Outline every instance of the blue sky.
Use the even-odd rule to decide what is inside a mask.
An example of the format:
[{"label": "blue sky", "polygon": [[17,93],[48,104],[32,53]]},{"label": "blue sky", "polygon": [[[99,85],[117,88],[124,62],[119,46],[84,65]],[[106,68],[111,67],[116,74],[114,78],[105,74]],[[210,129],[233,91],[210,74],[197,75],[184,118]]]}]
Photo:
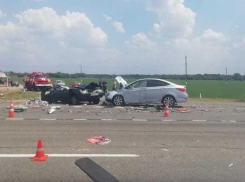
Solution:
[{"label": "blue sky", "polygon": [[206,73],[218,73],[223,74],[226,66],[231,74],[238,72],[245,75],[244,55],[245,43],[245,14],[243,10],[244,0],[227,1],[217,0],[153,0],[68,0],[2,0],[0,7],[0,62],[2,71],[12,71],[29,72],[33,71],[54,72],[60,71],[70,73],[79,72],[79,64],[83,65],[85,73],[129,74],[133,73],[144,74],[184,74],[184,55],[188,56],[189,74]]}]

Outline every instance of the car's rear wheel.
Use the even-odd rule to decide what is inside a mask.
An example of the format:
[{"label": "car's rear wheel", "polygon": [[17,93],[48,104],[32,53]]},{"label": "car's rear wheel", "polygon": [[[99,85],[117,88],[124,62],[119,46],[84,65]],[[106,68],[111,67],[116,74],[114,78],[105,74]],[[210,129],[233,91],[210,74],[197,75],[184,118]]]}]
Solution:
[{"label": "car's rear wheel", "polygon": [[172,96],[166,96],[162,99],[162,103],[165,107],[168,102],[169,106],[169,107],[173,107],[176,103],[175,98]]},{"label": "car's rear wheel", "polygon": [[100,98],[97,98],[93,99],[93,104],[99,104],[100,100]]},{"label": "car's rear wheel", "polygon": [[75,95],[71,97],[71,104],[73,105],[77,105],[78,104],[78,100],[76,96]]},{"label": "car's rear wheel", "polygon": [[114,96],[112,101],[114,106],[123,106],[124,104],[124,100],[122,96],[118,95],[117,95],[115,96]]}]

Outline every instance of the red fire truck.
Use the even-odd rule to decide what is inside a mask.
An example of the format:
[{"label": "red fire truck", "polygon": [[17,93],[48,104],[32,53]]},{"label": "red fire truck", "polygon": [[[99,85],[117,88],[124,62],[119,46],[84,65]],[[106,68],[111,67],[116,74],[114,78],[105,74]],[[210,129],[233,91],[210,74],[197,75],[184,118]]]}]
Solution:
[{"label": "red fire truck", "polygon": [[39,72],[34,72],[30,74],[25,76],[24,79],[24,85],[25,87],[28,91],[33,90],[37,90],[35,91],[42,90],[43,88],[52,87],[52,85],[51,81],[45,73]]}]

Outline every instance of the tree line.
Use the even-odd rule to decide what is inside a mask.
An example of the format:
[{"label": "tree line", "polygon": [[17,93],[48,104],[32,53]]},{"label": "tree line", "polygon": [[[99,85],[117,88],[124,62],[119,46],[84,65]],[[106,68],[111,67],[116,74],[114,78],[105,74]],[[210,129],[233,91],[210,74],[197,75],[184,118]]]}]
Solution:
[{"label": "tree line", "polygon": [[[169,75],[164,74],[160,75],[158,74],[152,75],[134,74],[120,75],[124,78],[132,79],[151,78],[156,78],[174,80],[222,80],[230,80],[241,81],[245,81],[245,75],[241,75],[240,73],[236,73],[232,75],[231,75],[213,74],[201,74],[187,75],[187,78],[186,75],[168,74]],[[119,75],[111,74],[113,75],[107,74],[95,74],[75,73],[71,74],[67,73],[57,72],[55,73],[47,73],[47,75],[51,78],[114,78]],[[11,77],[23,77],[30,73],[19,73],[11,71],[6,74],[10,76]]]}]

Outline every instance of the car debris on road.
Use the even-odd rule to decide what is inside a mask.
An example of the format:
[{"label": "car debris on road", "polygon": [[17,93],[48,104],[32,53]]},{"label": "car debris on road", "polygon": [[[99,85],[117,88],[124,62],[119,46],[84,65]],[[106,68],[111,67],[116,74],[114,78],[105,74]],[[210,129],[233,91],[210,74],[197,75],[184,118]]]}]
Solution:
[{"label": "car debris on road", "polygon": [[61,106],[53,106],[48,110],[48,114],[54,113],[56,110],[61,110],[62,109]]},{"label": "car debris on road", "polygon": [[111,141],[111,140],[103,136],[95,137],[97,136],[93,137],[89,139],[87,139],[88,142],[94,144],[106,145],[110,143]]}]

